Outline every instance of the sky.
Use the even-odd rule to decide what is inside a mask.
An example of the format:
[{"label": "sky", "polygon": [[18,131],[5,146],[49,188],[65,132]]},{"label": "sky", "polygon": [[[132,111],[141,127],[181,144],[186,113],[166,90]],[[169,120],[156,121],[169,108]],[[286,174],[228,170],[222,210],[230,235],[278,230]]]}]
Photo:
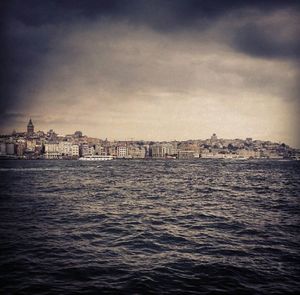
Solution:
[{"label": "sky", "polygon": [[299,72],[300,40],[299,36],[300,4],[296,1],[179,0],[94,0],[74,1],[2,0],[0,6],[1,37],[0,102],[0,132],[25,131],[28,120],[32,118],[36,131],[53,129],[60,134],[70,134],[77,130],[94,137],[123,140],[180,140],[209,138],[213,132],[221,138],[251,138],[285,143],[300,148],[300,121]]}]

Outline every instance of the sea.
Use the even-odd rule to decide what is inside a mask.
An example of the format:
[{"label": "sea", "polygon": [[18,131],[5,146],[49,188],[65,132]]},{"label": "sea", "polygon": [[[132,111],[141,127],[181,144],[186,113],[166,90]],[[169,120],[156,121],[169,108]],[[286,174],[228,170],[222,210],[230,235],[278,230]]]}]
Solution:
[{"label": "sea", "polygon": [[300,161],[256,160],[245,161],[196,159],[192,160],[119,160],[92,162],[60,160],[7,160],[0,163],[0,294],[297,294],[300,290],[300,165]]}]

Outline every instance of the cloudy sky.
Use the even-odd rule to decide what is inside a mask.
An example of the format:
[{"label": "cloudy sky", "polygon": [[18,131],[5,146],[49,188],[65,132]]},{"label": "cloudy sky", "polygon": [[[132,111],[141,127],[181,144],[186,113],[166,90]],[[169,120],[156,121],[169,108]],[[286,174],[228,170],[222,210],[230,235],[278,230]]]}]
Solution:
[{"label": "cloudy sky", "polygon": [[31,116],[37,130],[53,129],[60,134],[72,133],[76,130],[82,130],[84,134],[101,138],[115,139],[176,140],[207,138],[214,132],[221,138],[252,138],[284,142],[300,148],[299,123],[300,100],[298,83],[300,49],[299,30],[300,8],[299,1],[286,1],[160,0],[95,0],[73,1],[3,0],[1,4],[1,65],[0,132],[23,131]]}]

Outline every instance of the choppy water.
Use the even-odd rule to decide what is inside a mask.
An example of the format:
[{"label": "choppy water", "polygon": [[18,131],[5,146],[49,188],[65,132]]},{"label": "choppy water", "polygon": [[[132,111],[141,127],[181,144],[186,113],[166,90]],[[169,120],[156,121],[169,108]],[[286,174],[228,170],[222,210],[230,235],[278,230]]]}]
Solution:
[{"label": "choppy water", "polygon": [[1,196],[0,203],[0,294],[103,294],[107,293],[132,294],[288,294],[296,293],[300,289],[299,252],[300,162],[263,161],[235,162],[205,160],[191,161],[119,161],[87,163],[78,161],[0,161]]}]

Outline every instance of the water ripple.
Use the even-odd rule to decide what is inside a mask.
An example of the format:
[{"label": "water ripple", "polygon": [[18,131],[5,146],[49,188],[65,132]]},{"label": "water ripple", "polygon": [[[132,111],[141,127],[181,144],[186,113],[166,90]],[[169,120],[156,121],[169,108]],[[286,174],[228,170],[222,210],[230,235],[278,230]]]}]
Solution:
[{"label": "water ripple", "polygon": [[1,293],[6,294],[219,294],[295,294],[300,288],[299,220],[300,162],[256,161],[243,162],[203,160],[199,161],[126,161],[120,160],[107,163],[86,163],[79,161],[2,161],[0,169],[0,265]]}]

